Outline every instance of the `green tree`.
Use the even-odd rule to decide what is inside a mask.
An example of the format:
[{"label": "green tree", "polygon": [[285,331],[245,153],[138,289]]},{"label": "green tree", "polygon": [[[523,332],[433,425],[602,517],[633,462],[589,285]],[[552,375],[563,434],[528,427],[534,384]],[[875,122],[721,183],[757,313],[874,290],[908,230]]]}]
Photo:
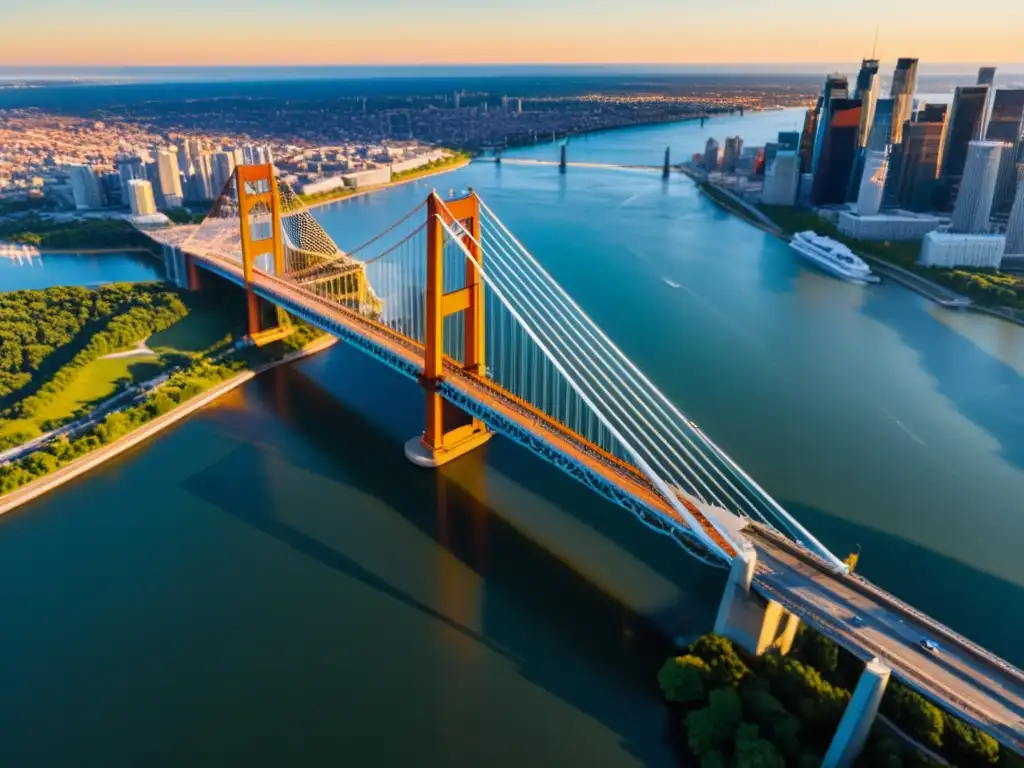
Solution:
[{"label": "green tree", "polygon": [[887,715],[901,728],[923,744],[932,748],[939,749],[943,746],[944,720],[943,713],[920,695],[896,681],[891,681],[882,700],[881,710]]},{"label": "green tree", "polygon": [[786,768],[785,760],[772,743],[759,737],[757,725],[745,723],[739,726],[736,732],[735,743],[735,758],[734,765],[738,768]]},{"label": "green tree", "polygon": [[742,705],[738,694],[731,688],[722,688],[710,691],[708,707],[690,713],[685,719],[688,743],[694,754],[701,758],[711,752],[720,752],[731,743],[742,718]]},{"label": "green tree", "polygon": [[685,704],[704,701],[706,694],[706,681],[710,673],[710,667],[701,659],[692,655],[687,655],[668,659],[659,671],[658,680],[663,695],[667,701],[676,703]]},{"label": "green tree", "polygon": [[689,647],[689,653],[705,661],[710,669],[710,684],[714,687],[735,687],[752,673],[737,652],[731,641],[724,637],[712,634],[708,634],[699,638]]},{"label": "green tree", "polygon": [[974,727],[947,713],[943,713],[944,727],[943,741],[946,754],[958,765],[968,767],[992,765],[998,763],[1000,758],[998,742]]}]

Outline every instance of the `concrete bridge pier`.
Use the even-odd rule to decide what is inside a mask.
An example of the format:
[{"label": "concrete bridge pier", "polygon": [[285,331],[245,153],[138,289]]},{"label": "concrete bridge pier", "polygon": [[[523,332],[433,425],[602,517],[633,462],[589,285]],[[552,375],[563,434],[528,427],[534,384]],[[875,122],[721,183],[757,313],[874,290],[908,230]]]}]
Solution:
[{"label": "concrete bridge pier", "polygon": [[891,670],[879,658],[873,658],[865,667],[841,720],[822,764],[822,768],[849,768],[863,748],[870,731],[889,680]]},{"label": "concrete bridge pier", "polygon": [[560,171],[564,173],[566,171],[567,163],[567,149],[566,144],[562,143],[560,151],[560,158],[559,167]]},{"label": "concrete bridge pier", "polygon": [[732,565],[716,618],[714,632],[728,638],[749,652],[758,655],[770,650],[774,650],[784,655],[790,651],[799,626],[799,617],[785,610],[781,604],[764,598],[752,591],[751,587],[757,561],[756,549],[743,539]]}]

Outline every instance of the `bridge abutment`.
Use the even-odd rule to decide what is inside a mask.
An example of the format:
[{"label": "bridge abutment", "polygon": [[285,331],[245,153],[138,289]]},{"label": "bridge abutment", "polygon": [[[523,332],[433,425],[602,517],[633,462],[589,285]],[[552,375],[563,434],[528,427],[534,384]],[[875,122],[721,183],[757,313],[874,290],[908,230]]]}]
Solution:
[{"label": "bridge abutment", "polygon": [[743,539],[732,565],[716,618],[714,632],[728,638],[749,652],[758,655],[770,650],[786,655],[791,649],[799,626],[799,618],[785,609],[780,603],[762,597],[752,591],[751,587],[757,562],[756,550]]},{"label": "bridge abutment", "polygon": [[877,713],[891,673],[890,668],[877,658],[873,658],[865,667],[841,720],[822,764],[822,768],[847,768],[852,765],[864,746]]}]

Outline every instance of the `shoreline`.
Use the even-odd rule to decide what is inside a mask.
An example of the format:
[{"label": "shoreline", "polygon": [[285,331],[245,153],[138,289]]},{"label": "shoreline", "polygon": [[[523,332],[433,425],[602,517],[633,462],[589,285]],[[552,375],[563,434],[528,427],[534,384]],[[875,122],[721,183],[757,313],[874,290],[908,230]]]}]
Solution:
[{"label": "shoreline", "polygon": [[239,373],[144,424],[132,432],[54,471],[0,497],[0,516],[10,512],[83,475],[177,423],[229,392],[253,379],[259,374],[285,364],[306,358],[332,346],[339,340],[328,334],[281,358]]},{"label": "shoreline", "polygon": [[[1024,327],[1024,319],[1012,315],[1010,309],[981,305],[925,277],[909,271],[874,256],[858,253],[861,258],[869,262],[885,277],[945,308],[955,310],[959,309],[983,314]],[[792,237],[781,230],[774,231],[744,211],[727,204],[707,191],[702,184],[691,172],[683,171],[705,197],[718,207],[760,230],[785,242],[789,242]],[[729,193],[708,182],[703,182],[712,186],[717,191]]]},{"label": "shoreline", "polygon": [[417,181],[442,175],[462,169],[473,162],[472,157],[456,163],[437,169],[431,172],[394,181],[372,187],[346,195],[320,201],[308,202],[303,201],[303,205],[309,210],[336,203],[341,203],[375,193],[384,191]]}]

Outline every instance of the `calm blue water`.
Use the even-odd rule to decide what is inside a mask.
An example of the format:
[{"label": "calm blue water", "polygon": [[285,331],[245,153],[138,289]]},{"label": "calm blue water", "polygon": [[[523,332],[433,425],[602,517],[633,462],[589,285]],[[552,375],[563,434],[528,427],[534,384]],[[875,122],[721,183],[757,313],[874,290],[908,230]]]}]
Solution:
[{"label": "calm blue water", "polygon": [[[311,360],[262,377],[143,447],[0,521],[0,658],[4,659],[0,753],[8,764],[194,764],[320,762],[457,765],[672,765],[653,676],[671,636],[709,630],[724,578],[588,491],[500,438],[437,473],[419,471],[402,457],[402,444],[422,429],[422,392],[414,385],[341,344]],[[851,286],[804,267],[784,245],[713,207],[682,177],[663,183],[658,174],[480,164],[442,177],[320,209],[316,214],[343,247],[358,244],[419,202],[431,188],[474,188],[650,377],[808,527],[841,554],[861,543],[864,573],[1020,664],[1024,613],[1021,500],[1024,495],[1024,329],[987,318],[943,310],[894,285]],[[688,125],[626,132],[571,141],[576,158],[613,158],[617,139],[625,162],[699,149],[708,135]],[[713,120],[708,130],[761,141],[785,115]]]},{"label": "calm blue water", "polygon": [[60,254],[39,256],[32,259],[19,261],[0,256],[0,291],[27,289],[41,289],[58,285],[91,286],[111,282],[137,282],[163,279],[163,266],[157,259],[147,255],[110,253],[106,254]]}]

